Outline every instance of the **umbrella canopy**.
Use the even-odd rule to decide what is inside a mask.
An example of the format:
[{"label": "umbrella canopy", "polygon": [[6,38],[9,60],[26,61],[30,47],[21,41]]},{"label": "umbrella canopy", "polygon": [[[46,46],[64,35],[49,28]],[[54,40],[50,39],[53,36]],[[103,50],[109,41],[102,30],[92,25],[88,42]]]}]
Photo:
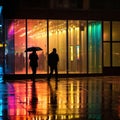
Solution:
[{"label": "umbrella canopy", "polygon": [[25,52],[38,51],[42,50],[42,48],[38,47],[30,47],[26,49]]}]

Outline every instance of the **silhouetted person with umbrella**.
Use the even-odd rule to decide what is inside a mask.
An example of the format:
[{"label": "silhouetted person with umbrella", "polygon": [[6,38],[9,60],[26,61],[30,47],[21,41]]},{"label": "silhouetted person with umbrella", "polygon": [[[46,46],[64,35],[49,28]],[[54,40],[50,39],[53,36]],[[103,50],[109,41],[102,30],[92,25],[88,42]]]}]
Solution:
[{"label": "silhouetted person with umbrella", "polygon": [[35,75],[37,70],[38,64],[38,56],[35,50],[33,50],[33,51],[29,56],[30,62],[30,66],[32,70],[32,74]]},{"label": "silhouetted person with umbrella", "polygon": [[59,57],[56,51],[56,48],[53,48],[53,50],[48,56],[48,64],[50,68],[50,73],[48,77],[48,80],[50,80],[52,75],[53,75],[53,71],[55,71],[55,77],[57,81],[58,77],[58,70],[57,66],[59,61]]}]

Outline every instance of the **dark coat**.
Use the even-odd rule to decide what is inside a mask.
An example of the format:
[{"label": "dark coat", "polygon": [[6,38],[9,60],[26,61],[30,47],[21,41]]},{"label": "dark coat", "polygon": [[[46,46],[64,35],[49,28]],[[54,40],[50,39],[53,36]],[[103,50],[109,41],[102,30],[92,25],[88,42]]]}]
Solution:
[{"label": "dark coat", "polygon": [[38,60],[37,62],[38,58],[38,55],[35,53],[31,53],[29,56],[30,62],[30,66],[33,67],[38,67]]},{"label": "dark coat", "polygon": [[56,66],[58,64],[59,58],[58,54],[53,52],[49,54],[48,57],[48,65],[51,66]]}]

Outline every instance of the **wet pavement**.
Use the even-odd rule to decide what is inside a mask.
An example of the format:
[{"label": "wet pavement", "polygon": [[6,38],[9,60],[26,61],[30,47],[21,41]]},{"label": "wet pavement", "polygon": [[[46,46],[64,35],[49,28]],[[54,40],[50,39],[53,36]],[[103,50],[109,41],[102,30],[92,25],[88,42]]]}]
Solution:
[{"label": "wet pavement", "polygon": [[120,120],[120,76],[101,76],[97,77],[91,77],[69,78],[59,78],[59,82],[58,80],[57,83],[53,77],[49,83],[46,79],[45,79],[39,78],[41,79],[35,79],[35,81],[29,80],[31,79],[23,80],[18,80],[8,81],[4,83],[2,81],[0,84],[0,120]]}]

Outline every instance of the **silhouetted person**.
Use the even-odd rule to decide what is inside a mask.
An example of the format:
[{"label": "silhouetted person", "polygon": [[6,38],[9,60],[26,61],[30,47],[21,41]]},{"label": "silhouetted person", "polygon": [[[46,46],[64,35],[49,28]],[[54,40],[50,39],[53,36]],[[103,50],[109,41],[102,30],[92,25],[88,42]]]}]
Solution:
[{"label": "silhouetted person", "polygon": [[48,79],[49,81],[53,73],[54,70],[55,72],[55,77],[57,81],[58,77],[58,71],[57,64],[58,66],[59,57],[57,53],[56,52],[56,48],[53,48],[53,50],[48,56],[48,64],[50,68],[50,73]]},{"label": "silhouetted person", "polygon": [[36,73],[36,72],[38,65],[38,56],[36,52],[37,51],[33,51],[29,56],[30,62],[30,66],[32,70],[33,75],[37,74]]}]

